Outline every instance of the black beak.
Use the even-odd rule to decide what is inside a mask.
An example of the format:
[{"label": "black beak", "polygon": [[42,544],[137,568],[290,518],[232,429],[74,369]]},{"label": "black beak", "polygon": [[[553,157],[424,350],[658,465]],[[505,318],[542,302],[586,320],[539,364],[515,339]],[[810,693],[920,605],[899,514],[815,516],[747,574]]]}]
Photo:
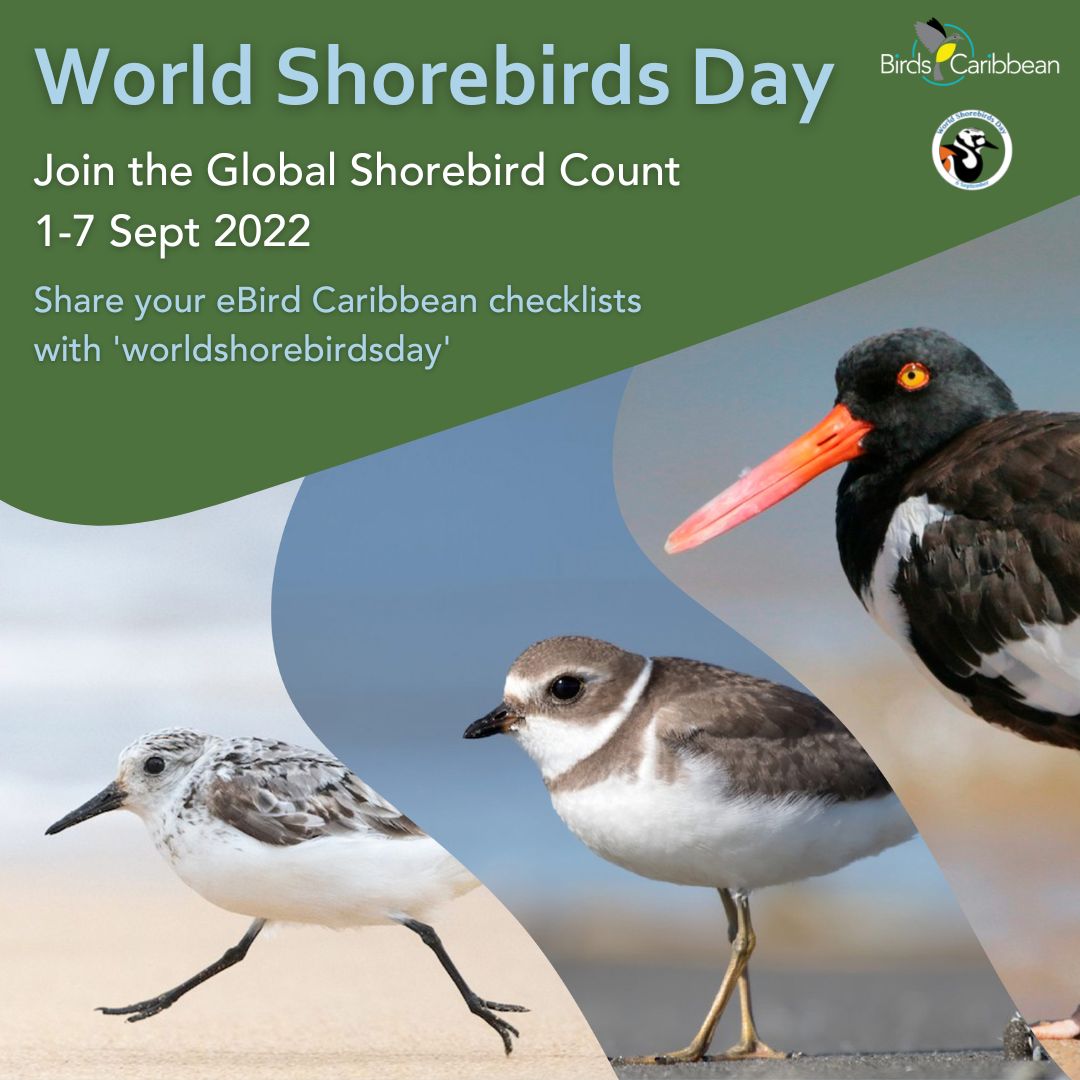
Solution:
[{"label": "black beak", "polygon": [[467,739],[474,739],[487,737],[497,734],[506,733],[514,723],[521,718],[512,712],[505,703],[501,704],[478,720],[469,725],[462,736]]},{"label": "black beak", "polygon": [[46,835],[53,835],[100,814],[120,808],[127,797],[127,793],[118,783],[113,782],[89,800],[51,825],[46,831]]},{"label": "black beak", "polygon": [[988,140],[986,140],[984,144],[987,147],[995,149],[1000,149],[997,145],[993,143]]}]

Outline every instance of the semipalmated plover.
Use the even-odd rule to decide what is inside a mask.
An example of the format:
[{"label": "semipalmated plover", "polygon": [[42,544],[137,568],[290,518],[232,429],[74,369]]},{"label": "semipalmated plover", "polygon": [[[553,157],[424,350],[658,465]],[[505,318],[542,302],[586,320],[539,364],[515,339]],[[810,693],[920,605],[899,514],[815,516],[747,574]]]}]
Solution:
[{"label": "semipalmated plover", "polygon": [[601,857],[648,878],[718,889],[727,914],[731,957],[718,993],[696,1036],[685,1049],[636,1060],[654,1062],[703,1059],[729,998],[738,985],[742,1009],[741,1040],[727,1052],[727,1057],[782,1057],[759,1040],[752,1013],[747,966],[756,941],[749,910],[750,890],[829,873],[912,837],[915,829],[884,777],[848,730],[818,700],[788,687],[698,661],[667,657],[649,658],[588,637],[556,637],[532,645],[513,663],[505,682],[502,703],[466,730],[466,739],[511,733],[538,765],[556,811],[574,834]]},{"label": "semipalmated plover", "polygon": [[495,1013],[528,1011],[521,1007],[482,999],[468,987],[428,920],[433,909],[479,885],[478,880],[432,839],[333,756],[274,740],[251,737],[226,739],[187,729],[169,729],[144,736],[121,752],[117,778],[93,798],[52,825],[46,833],[52,835],[102,813],[120,808],[133,811],[144,821],[159,852],[185,883],[216,906],[255,918],[242,939],[214,963],[171,990],[130,1006],[99,1009],[137,1022],[160,1013],[201,983],[242,960],[267,922],[315,924],[338,929],[396,923],[413,930],[434,953],[471,1011],[498,1032],[509,1055],[517,1030]]}]

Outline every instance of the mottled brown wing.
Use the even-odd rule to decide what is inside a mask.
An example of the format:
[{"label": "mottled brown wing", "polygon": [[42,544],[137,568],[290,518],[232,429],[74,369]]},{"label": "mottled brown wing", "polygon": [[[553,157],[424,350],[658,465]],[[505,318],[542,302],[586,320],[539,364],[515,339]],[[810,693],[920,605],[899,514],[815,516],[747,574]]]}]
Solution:
[{"label": "mottled brown wing", "polygon": [[229,762],[219,768],[208,789],[208,809],[225,823],[267,844],[292,845],[324,836],[369,831],[388,837],[411,837],[423,835],[417,826],[339,762],[322,756],[286,756],[272,762],[260,762],[257,766]]},{"label": "mottled brown wing", "polygon": [[656,734],[676,755],[687,757],[715,757],[730,780],[733,792],[749,796],[779,797],[790,794],[816,796],[837,801],[858,800],[888,793],[892,788],[868,754],[843,724],[818,699],[786,686],[714,666],[676,658],[658,658],[653,676],[659,685],[671,678],[687,689],[672,707],[658,709]]}]

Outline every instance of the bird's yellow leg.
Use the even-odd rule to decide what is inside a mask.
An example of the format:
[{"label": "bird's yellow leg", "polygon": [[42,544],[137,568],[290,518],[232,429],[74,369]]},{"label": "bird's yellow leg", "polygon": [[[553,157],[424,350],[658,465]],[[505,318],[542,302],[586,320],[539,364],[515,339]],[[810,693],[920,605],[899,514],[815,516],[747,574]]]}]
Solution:
[{"label": "bird's yellow leg", "polygon": [[719,1056],[725,1059],[760,1058],[765,1059],[783,1059],[790,1055],[772,1049],[759,1038],[753,1016],[748,967],[749,956],[756,945],[756,936],[751,922],[748,899],[740,898],[741,903],[737,903],[730,895],[721,890],[721,895],[729,921],[729,940],[734,941],[740,929],[740,920],[743,920],[743,929],[748,942],[747,963],[738,981],[741,1011],[741,1022],[740,1041]]},{"label": "bird's yellow leg", "polygon": [[719,890],[729,921],[729,939],[731,943],[731,953],[728,966],[718,992],[698,1032],[690,1044],[680,1050],[654,1055],[616,1059],[621,1064],[662,1064],[699,1061],[704,1059],[712,1040],[717,1025],[732,995],[740,984],[754,944],[753,931],[749,921],[748,906],[742,896],[737,902],[725,888]]},{"label": "bird's yellow leg", "polygon": [[757,1032],[752,1010],[748,972],[744,971],[738,985],[740,994],[741,1012],[741,1032],[739,1042],[731,1047],[719,1056],[724,1059],[758,1058],[763,1059],[786,1059],[790,1054],[772,1049],[760,1039]]}]

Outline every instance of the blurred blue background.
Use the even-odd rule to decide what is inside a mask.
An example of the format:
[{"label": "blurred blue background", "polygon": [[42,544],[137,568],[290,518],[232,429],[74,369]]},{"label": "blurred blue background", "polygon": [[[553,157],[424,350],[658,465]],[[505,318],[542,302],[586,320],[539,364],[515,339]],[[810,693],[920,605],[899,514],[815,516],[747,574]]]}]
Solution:
[{"label": "blurred blue background", "polygon": [[[611,455],[615,423],[627,377],[621,374],[308,478],[300,488],[279,549],[273,593],[273,631],[279,666],[290,696],[317,736],[452,850],[539,934],[549,922],[602,909],[608,918],[651,910],[676,923],[699,916],[719,931],[716,895],[644,880],[599,860],[570,835],[554,813],[535,767],[510,738],[467,743],[460,737],[467,724],[500,701],[505,672],[517,654],[538,638],[569,633],[603,637],[639,652],[692,656],[791,683],[783,669],[670,583],[644,556],[625,527],[615,498]],[[887,897],[935,941],[961,924],[934,862],[918,840],[816,883],[817,895]]]}]

